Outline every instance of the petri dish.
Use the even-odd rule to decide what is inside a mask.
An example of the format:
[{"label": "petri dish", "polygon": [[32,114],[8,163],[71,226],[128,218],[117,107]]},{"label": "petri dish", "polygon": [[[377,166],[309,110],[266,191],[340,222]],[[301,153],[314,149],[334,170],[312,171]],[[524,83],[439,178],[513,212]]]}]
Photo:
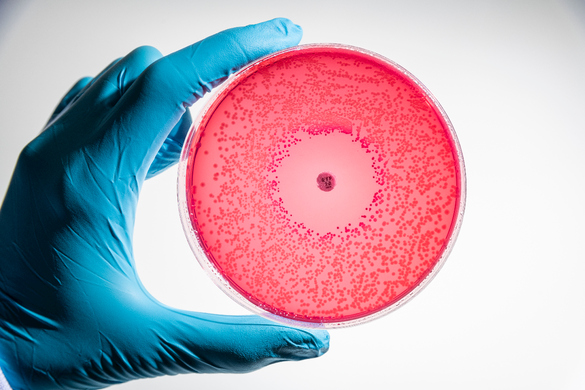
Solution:
[{"label": "petri dish", "polygon": [[178,196],[182,224],[195,257],[220,288],[240,304],[265,317],[294,326],[332,328],[350,326],[370,321],[398,308],[422,290],[443,265],[454,244],[462,222],[465,200],[465,171],[461,149],[451,122],[437,100],[411,73],[385,57],[361,48],[335,44],[296,46],[261,58],[233,75],[215,93],[199,115],[187,137],[179,165]]}]

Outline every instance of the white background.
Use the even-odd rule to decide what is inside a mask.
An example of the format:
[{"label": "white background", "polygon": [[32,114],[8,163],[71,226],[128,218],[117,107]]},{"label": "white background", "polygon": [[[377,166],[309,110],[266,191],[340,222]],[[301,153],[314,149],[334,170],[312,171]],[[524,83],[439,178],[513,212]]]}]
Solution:
[{"label": "white background", "polygon": [[[400,310],[364,326],[331,331],[331,351],[317,360],[273,365],[256,373],[241,375],[189,375],[134,381],[115,389],[333,389],[585,389],[585,5],[577,0],[393,1],[389,0],[199,1],[36,1],[0,2],[0,193],[4,193],[20,149],[39,132],[63,93],[81,76],[94,75],[114,59],[143,44],[153,45],[166,54],[223,29],[284,16],[305,28],[303,43],[336,42],[364,47],[390,58],[410,70],[433,92],[448,113],[459,136],[466,161],[468,184],[467,209],[459,239],[445,267],[422,293]],[[245,312],[211,283],[194,259],[182,231],[176,206],[175,169],[145,184],[140,202],[135,238],[137,265],[145,286],[164,303],[191,310],[234,314]]]}]

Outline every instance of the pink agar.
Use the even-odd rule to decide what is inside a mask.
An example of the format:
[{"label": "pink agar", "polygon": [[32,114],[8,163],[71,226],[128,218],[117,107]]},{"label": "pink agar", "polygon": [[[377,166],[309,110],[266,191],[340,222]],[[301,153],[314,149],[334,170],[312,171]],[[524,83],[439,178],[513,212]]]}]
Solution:
[{"label": "pink agar", "polygon": [[223,90],[203,116],[194,139],[189,146],[186,173],[187,203],[190,219],[205,253],[215,269],[244,298],[269,313],[302,322],[335,323],[363,318],[388,308],[415,289],[438,264],[454,231],[460,209],[462,165],[454,137],[440,111],[423,89],[401,71],[387,62],[360,52],[336,47],[306,48],[281,53],[246,69],[238,82]]}]

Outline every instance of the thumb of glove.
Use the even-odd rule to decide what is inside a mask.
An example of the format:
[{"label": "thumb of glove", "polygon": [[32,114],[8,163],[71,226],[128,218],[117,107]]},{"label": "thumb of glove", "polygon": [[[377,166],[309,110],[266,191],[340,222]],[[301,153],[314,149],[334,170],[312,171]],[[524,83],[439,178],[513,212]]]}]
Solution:
[{"label": "thumb of glove", "polygon": [[254,371],[271,364],[283,361],[297,361],[320,356],[329,350],[329,332],[322,330],[313,330],[294,328],[272,322],[257,316],[231,316],[189,312],[172,309],[157,304],[157,308],[150,315],[152,320],[140,321],[144,326],[137,331],[131,339],[119,340],[119,332],[109,339],[111,343],[104,352],[110,351],[112,367],[101,367],[106,373],[117,368],[116,380],[124,381],[130,379],[163,375],[174,375],[182,373],[241,373]]}]

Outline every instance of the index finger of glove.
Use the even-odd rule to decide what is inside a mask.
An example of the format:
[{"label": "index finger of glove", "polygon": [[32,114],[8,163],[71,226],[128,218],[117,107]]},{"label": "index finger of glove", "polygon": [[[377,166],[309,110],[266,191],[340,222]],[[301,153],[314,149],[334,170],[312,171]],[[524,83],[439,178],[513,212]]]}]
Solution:
[{"label": "index finger of glove", "polygon": [[128,144],[120,150],[130,151],[134,172],[141,171],[144,177],[153,159],[170,132],[190,105],[235,71],[252,61],[270,53],[298,44],[302,35],[302,30],[287,19],[280,18],[258,24],[226,30],[160,59],[146,69],[124,95],[116,107],[118,111],[113,117],[122,124],[118,130],[122,132],[130,132],[117,139],[128,140]]}]

